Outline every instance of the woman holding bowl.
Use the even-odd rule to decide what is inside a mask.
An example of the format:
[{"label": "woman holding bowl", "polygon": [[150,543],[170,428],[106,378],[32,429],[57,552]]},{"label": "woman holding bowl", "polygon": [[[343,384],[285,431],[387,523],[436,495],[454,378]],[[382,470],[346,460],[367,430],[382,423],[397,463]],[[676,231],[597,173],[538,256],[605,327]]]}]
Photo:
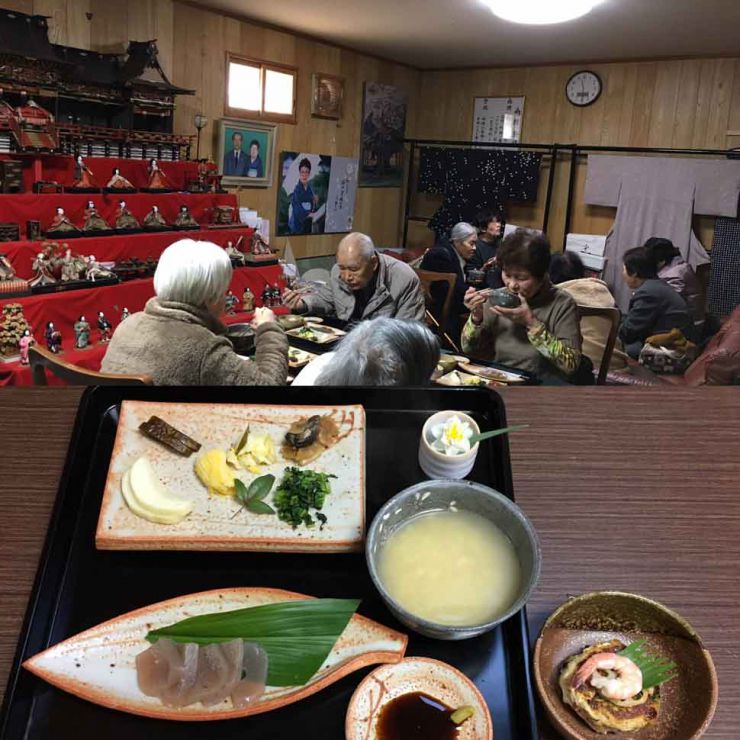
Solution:
[{"label": "woman holding bowl", "polygon": [[517,297],[510,296],[510,302],[519,304],[508,308],[488,303],[489,291],[468,290],[465,295],[465,305],[470,311],[470,316],[462,331],[462,348],[464,352],[481,359],[494,361],[535,374],[542,380],[554,382],[570,382],[581,364],[581,340],[576,303],[568,294],[552,285],[549,278],[550,245],[546,235],[521,229],[505,238],[497,254],[506,290]]}]

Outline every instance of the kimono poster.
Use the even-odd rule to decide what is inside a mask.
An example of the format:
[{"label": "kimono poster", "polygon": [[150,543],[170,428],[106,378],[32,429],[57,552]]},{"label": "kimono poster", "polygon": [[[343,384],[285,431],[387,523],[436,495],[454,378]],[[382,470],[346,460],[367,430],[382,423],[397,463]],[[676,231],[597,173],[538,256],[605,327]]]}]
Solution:
[{"label": "kimono poster", "polygon": [[525,97],[476,97],[474,102],[473,131],[472,140],[476,142],[505,143],[516,143],[520,142]]},{"label": "kimono poster", "polygon": [[349,232],[352,228],[358,171],[358,159],[299,152],[282,152],[280,159],[281,185],[278,191],[277,218],[277,236],[283,236]]}]

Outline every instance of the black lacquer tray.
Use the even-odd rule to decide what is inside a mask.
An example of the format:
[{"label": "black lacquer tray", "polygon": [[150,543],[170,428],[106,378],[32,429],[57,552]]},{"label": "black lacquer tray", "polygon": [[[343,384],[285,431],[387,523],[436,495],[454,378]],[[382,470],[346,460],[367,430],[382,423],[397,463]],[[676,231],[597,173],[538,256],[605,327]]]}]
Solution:
[{"label": "black lacquer tray", "polygon": [[[367,521],[371,520],[384,501],[405,487],[424,479],[417,460],[419,435],[425,418],[441,409],[456,409],[471,413],[483,430],[505,425],[504,404],[497,394],[483,389],[191,388],[105,388],[89,389],[82,398],[52,519],[7,689],[0,725],[0,740],[129,740],[136,738],[219,740],[343,740],[345,712],[353,691],[370,669],[356,672],[307,699],[268,713],[236,720],[186,723],[148,719],[99,707],[54,688],[20,668],[22,661],[51,645],[110,618],[163,599],[214,588],[242,586],[277,587],[321,597],[362,597],[361,613],[398,630],[409,632],[391,616],[370,581],[363,554],[298,554],[197,552],[124,552],[95,550],[94,534],[121,401],[127,398],[164,401],[281,404],[363,404],[367,421]],[[410,632],[407,654],[434,657],[458,667],[476,683],[491,708],[495,740],[527,740],[537,738],[534,702],[529,676],[530,667],[526,618],[523,611],[487,635],[460,642],[435,641]],[[504,435],[484,442],[470,478],[513,496],[508,444]]]}]

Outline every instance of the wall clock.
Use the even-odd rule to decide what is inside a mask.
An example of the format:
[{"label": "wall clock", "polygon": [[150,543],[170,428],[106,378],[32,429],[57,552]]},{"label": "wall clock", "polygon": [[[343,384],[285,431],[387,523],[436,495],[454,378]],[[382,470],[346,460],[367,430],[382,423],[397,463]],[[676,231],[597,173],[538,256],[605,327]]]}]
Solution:
[{"label": "wall clock", "polygon": [[570,103],[579,107],[585,107],[595,102],[601,94],[602,88],[602,82],[599,76],[595,72],[584,70],[575,73],[570,77],[566,85],[566,96]]}]

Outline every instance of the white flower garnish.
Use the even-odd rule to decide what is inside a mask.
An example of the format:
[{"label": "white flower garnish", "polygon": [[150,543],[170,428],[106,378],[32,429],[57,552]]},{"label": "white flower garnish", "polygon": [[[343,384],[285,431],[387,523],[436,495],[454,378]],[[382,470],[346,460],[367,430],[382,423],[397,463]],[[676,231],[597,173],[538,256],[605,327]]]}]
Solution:
[{"label": "white flower garnish", "polygon": [[444,422],[431,426],[431,437],[430,444],[433,449],[443,454],[453,456],[465,454],[471,449],[470,438],[474,432],[470,424],[456,416],[452,416]]}]

